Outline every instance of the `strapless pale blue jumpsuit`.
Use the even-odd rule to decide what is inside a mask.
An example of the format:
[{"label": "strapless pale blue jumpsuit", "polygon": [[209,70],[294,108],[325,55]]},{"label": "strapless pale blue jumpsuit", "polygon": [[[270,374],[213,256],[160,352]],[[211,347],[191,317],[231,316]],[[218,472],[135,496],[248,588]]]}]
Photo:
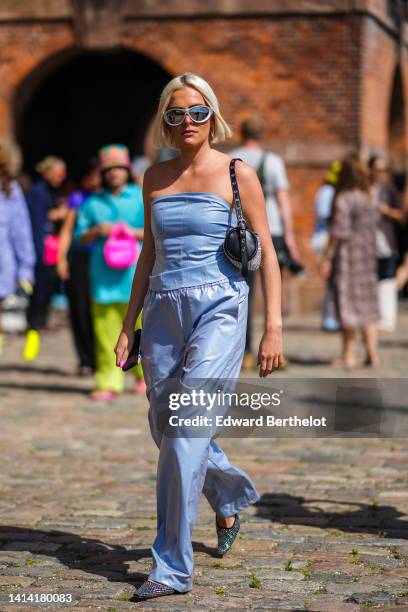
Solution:
[{"label": "strapless pale blue jumpsuit", "polygon": [[230,464],[228,458],[212,437],[166,437],[158,425],[159,413],[158,388],[167,378],[177,379],[188,386],[189,379],[238,379],[245,347],[248,286],[240,271],[227,260],[223,252],[223,242],[229,226],[236,225],[236,214],[227,201],[213,193],[195,192],[161,196],[152,200],[151,219],[156,255],[142,312],[142,334],[140,347],[149,403],[149,421],[152,437],[160,450],[157,473],[157,536],[152,546],[153,568],[149,577],[182,592],[192,589],[194,560],[191,537],[202,492],[218,516],[230,516],[256,502],[260,497],[250,477],[243,470]]}]

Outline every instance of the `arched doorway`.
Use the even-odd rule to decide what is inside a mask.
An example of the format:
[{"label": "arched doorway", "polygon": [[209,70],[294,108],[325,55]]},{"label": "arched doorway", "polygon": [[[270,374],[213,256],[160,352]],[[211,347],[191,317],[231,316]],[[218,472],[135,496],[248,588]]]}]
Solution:
[{"label": "arched doorway", "polygon": [[36,162],[47,154],[55,154],[64,158],[67,162],[71,177],[75,179],[79,177],[86,162],[104,144],[116,142],[126,144],[130,149],[132,156],[142,154],[145,131],[156,110],[159,94],[171,76],[156,63],[145,56],[127,49],[105,52],[93,51],[75,52],[49,68],[49,64],[39,68],[22,83],[16,96],[15,113],[16,139],[22,150],[25,170],[32,175]]}]

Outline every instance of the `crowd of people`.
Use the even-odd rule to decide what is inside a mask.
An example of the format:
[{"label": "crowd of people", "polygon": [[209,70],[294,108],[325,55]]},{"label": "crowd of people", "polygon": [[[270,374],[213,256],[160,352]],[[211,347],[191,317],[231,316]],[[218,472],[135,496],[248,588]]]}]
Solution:
[{"label": "crowd of people", "polygon": [[[148,159],[140,159],[132,165],[127,147],[114,143],[102,148],[95,159],[90,160],[77,189],[67,193],[67,168],[64,160],[54,156],[46,156],[36,167],[39,178],[25,193],[12,175],[5,150],[0,148],[0,311],[3,300],[14,293],[27,296],[26,322],[27,326],[23,357],[27,361],[35,360],[41,348],[41,334],[46,326],[51,297],[63,287],[69,303],[69,319],[78,360],[78,374],[82,376],[96,375],[92,398],[99,401],[113,399],[124,390],[124,372],[116,367],[113,346],[120,331],[130,293],[137,259],[143,244],[144,210],[141,185],[143,173],[150,163]],[[396,325],[398,296],[408,281],[407,227],[402,195],[403,185],[394,183],[385,159],[376,156],[364,163],[356,153],[333,163],[316,195],[314,204],[315,224],[311,245],[320,261],[320,270],[326,284],[322,309],[322,328],[327,331],[340,331],[343,339],[342,355],[332,362],[333,366],[356,367],[356,334],[361,330],[366,350],[365,365],[378,367],[377,330],[393,331]],[[289,184],[283,159],[262,147],[263,122],[257,117],[251,117],[241,125],[242,144],[230,152],[231,157],[240,158],[255,169],[264,191],[269,229],[281,269],[292,275],[303,274],[303,267],[295,236]],[[253,350],[253,301],[255,272],[250,272],[247,281],[250,289],[246,343],[243,368],[254,369],[256,359]],[[135,367],[134,392],[140,394],[146,393],[142,367]],[[160,151],[163,159],[170,158],[174,151]],[[3,339],[0,327],[0,353]],[[141,316],[136,327],[141,328]]]},{"label": "crowd of people", "polygon": [[[27,327],[23,358],[28,361],[36,360],[41,347],[41,334],[46,325],[52,296],[59,292],[63,280],[69,303],[70,322],[78,360],[78,374],[82,376],[95,375],[95,388],[92,393],[92,400],[111,400],[124,390],[124,372],[117,368],[113,348],[121,327],[129,297],[138,255],[142,247],[144,220],[142,189],[133,179],[128,149],[122,145],[109,145],[100,149],[97,160],[91,160],[78,189],[67,195],[65,188],[67,169],[64,160],[54,156],[47,156],[35,167],[40,177],[25,194],[11,174],[5,154],[0,158],[1,191],[0,206],[1,230],[0,271],[0,302],[10,294],[21,291],[27,295],[28,304],[26,313]],[[146,393],[141,365],[135,368],[134,392],[140,394]]]},{"label": "crowd of people", "polygon": [[407,214],[403,204],[403,183],[393,180],[385,159],[374,155],[365,164],[357,154],[352,154],[342,161],[333,163],[324,183],[316,194],[315,203],[316,222],[312,245],[321,258],[321,272],[326,281],[326,288],[323,307],[322,326],[325,331],[341,331],[343,342],[343,353],[331,363],[353,369],[356,365],[356,337],[358,332],[362,332],[366,355],[363,365],[377,367],[379,363],[377,340],[379,331],[391,332],[395,330],[397,319],[398,294],[403,290],[408,277],[407,254]]}]

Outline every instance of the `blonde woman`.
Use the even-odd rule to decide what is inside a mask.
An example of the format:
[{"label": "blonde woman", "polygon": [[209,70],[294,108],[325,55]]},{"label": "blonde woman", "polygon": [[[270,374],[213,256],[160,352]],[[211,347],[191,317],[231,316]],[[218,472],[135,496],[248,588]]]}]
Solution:
[{"label": "blonde woman", "polygon": [[[192,532],[196,519],[200,495],[202,491],[215,513],[215,523],[218,540],[217,555],[221,556],[228,551],[239,530],[239,512],[258,500],[259,496],[250,478],[243,470],[230,464],[225,454],[211,437],[193,437],[163,434],[169,410],[159,393],[167,378],[188,390],[195,380],[233,379],[239,376],[245,345],[248,286],[240,271],[225,258],[222,247],[228,227],[236,224],[229,170],[230,158],[210,145],[224,140],[232,134],[221,114],[217,98],[208,83],[194,74],[186,73],[169,82],[162,92],[154,128],[155,143],[159,148],[172,147],[181,151],[178,157],[152,165],[144,175],[145,233],[143,247],[135,274],[129,306],[115,350],[118,366],[123,367],[133,342],[135,323],[141,310],[143,328],[140,348],[149,404],[149,421],[152,435],[160,451],[157,475],[157,535],[152,547],[153,567],[148,578],[137,591],[138,598],[147,598],[189,591],[192,587],[193,565]],[[245,163],[237,162],[236,171],[244,213],[251,227],[260,236],[263,258],[261,271],[266,310],[265,327],[258,353],[259,377],[265,377],[282,364],[282,331],[279,266],[269,233],[263,192],[255,171]],[[179,416],[192,414],[190,405],[180,407]]]}]

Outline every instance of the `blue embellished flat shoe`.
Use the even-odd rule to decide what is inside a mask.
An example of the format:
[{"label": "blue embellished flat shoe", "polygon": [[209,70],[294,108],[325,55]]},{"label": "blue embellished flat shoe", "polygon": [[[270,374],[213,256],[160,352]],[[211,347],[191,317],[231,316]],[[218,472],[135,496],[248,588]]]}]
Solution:
[{"label": "blue embellished flat shoe", "polygon": [[238,513],[235,513],[235,519],[234,524],[230,527],[220,527],[217,522],[217,517],[215,517],[217,537],[218,539],[218,544],[216,550],[216,557],[222,557],[227,553],[231,547],[239,531],[240,527],[240,521]]},{"label": "blue embellished flat shoe", "polygon": [[168,595],[174,594],[178,592],[172,588],[162,583],[156,582],[152,580],[147,579],[137,590],[135,594],[138,598],[142,599],[146,599]]}]

